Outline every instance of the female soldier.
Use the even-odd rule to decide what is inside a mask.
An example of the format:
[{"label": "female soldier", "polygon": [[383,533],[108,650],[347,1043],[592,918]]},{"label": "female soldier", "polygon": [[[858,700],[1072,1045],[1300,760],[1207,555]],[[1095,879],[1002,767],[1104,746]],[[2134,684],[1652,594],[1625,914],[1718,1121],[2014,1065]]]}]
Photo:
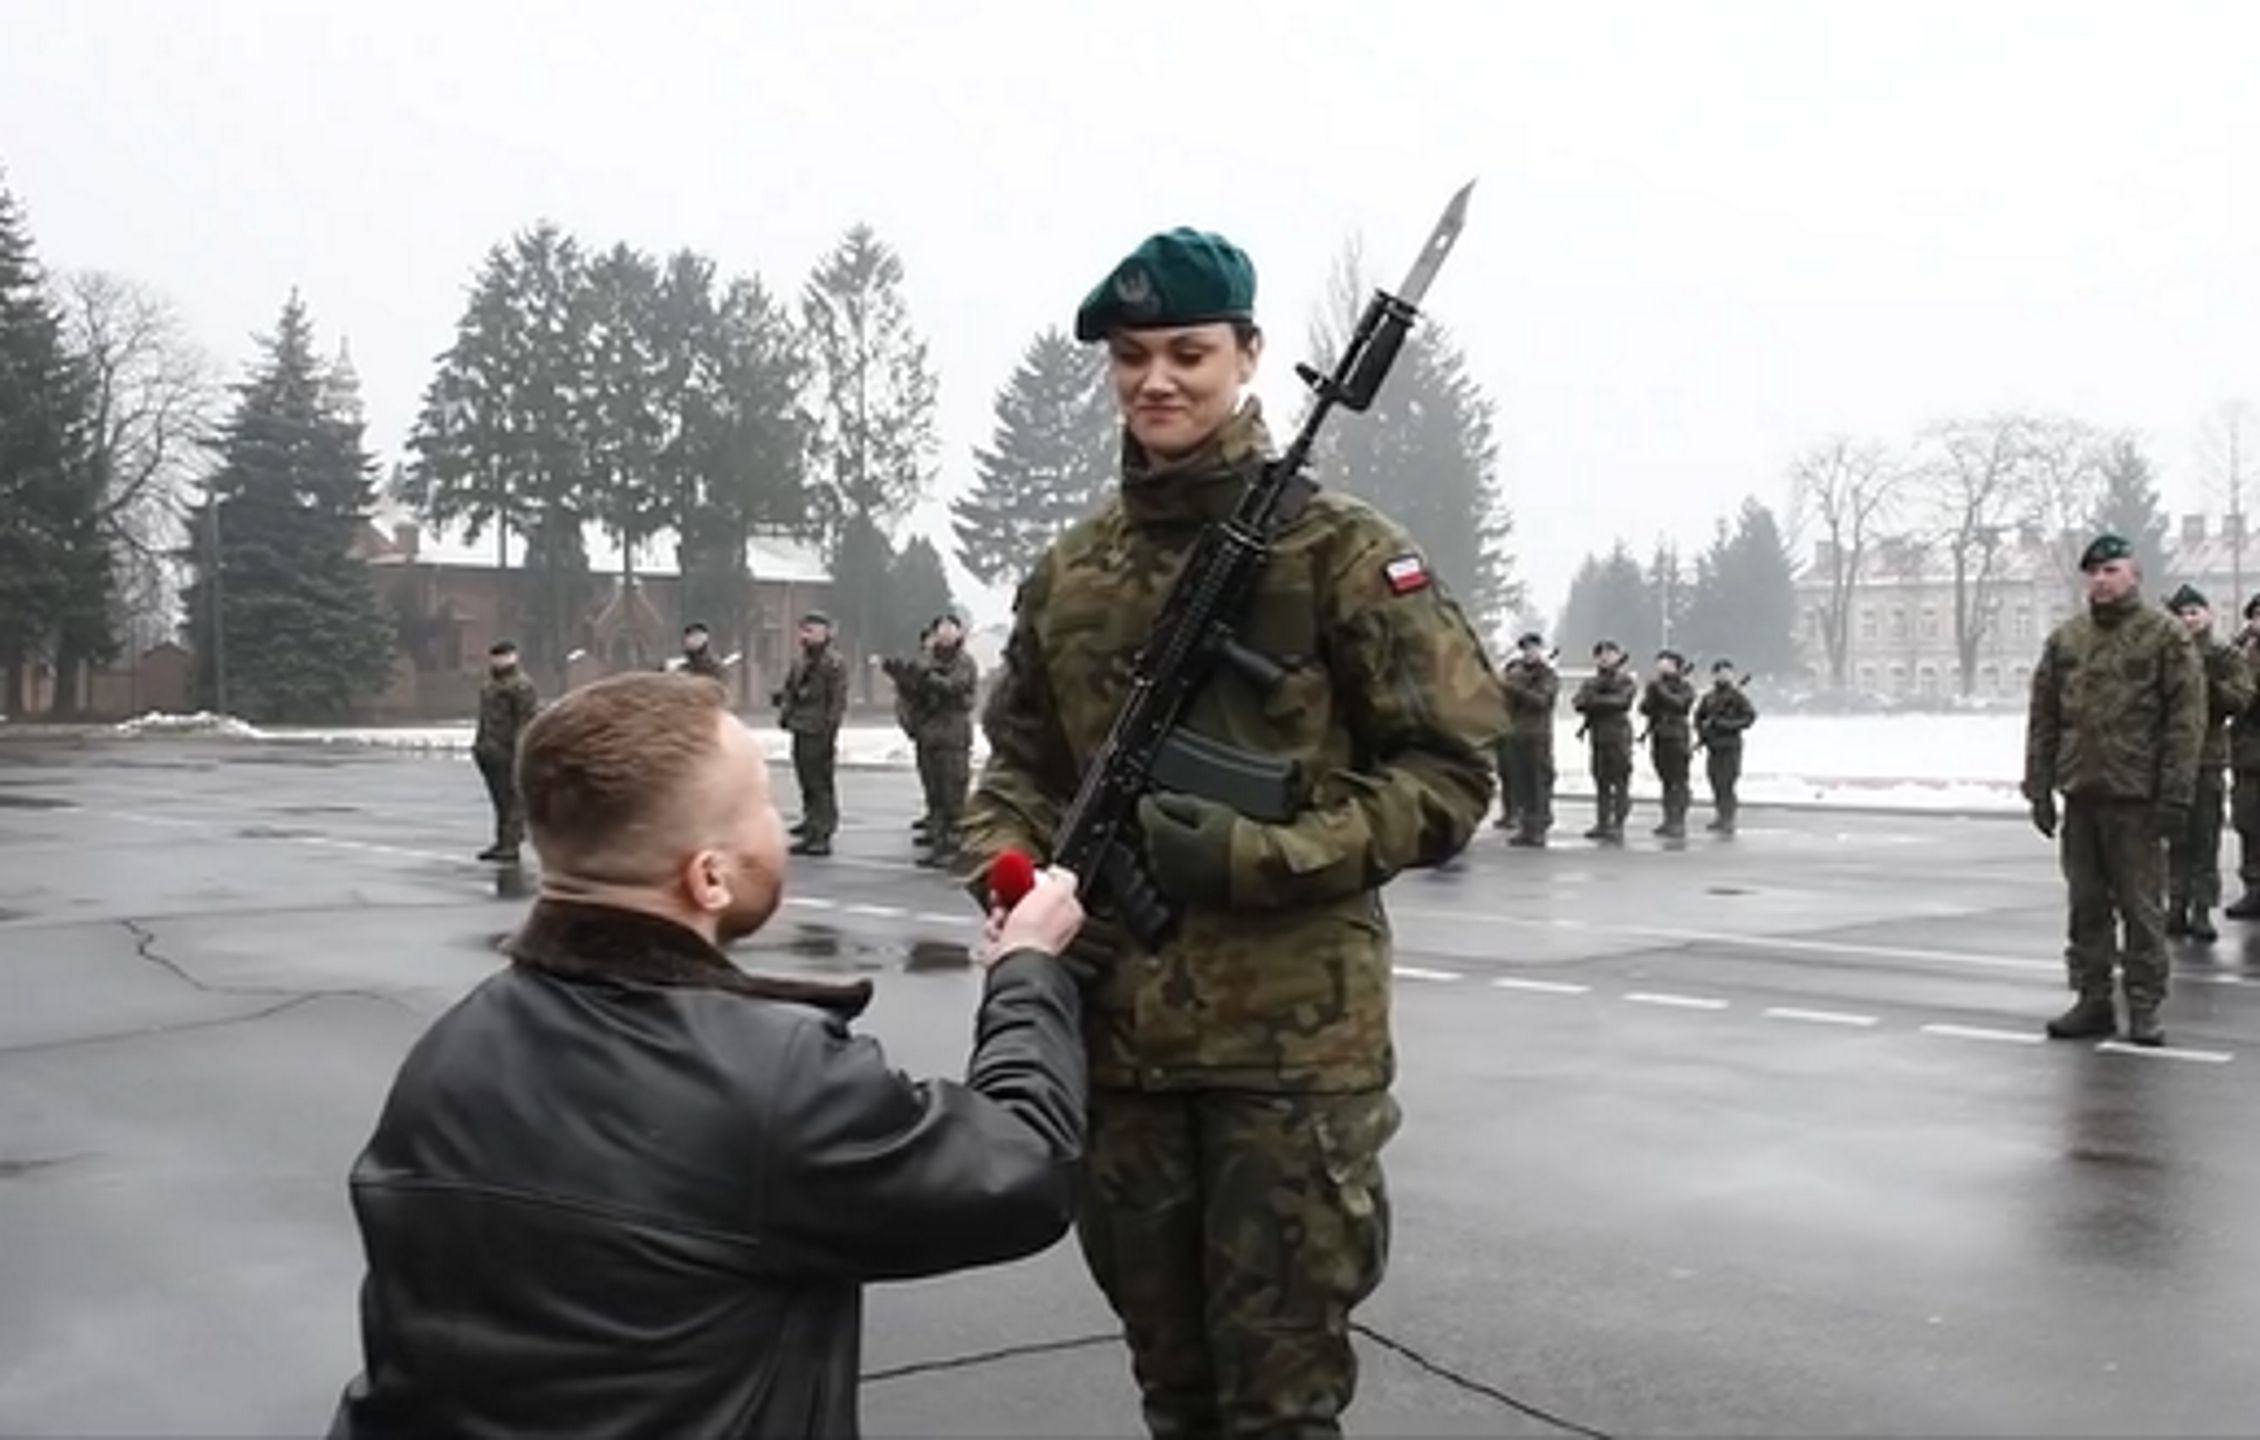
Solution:
[{"label": "female soldier", "polygon": [[[1147,871],[1185,917],[1160,954],[1144,954],[1100,910],[1076,956],[1091,967],[1092,1146],[1079,1233],[1093,1275],[1124,1323],[1149,1428],[1156,1435],[1333,1434],[1355,1388],[1348,1315],[1381,1279],[1389,1217],[1378,1154],[1398,1125],[1389,1016],[1390,938],[1377,891],[1399,871],[1446,861],[1466,844],[1488,807],[1504,698],[1476,636],[1403,530],[1360,501],[1322,491],[1282,531],[1240,636],[1287,672],[1268,692],[1220,673],[1189,709],[1188,728],[1219,741],[1296,760],[1307,779],[1306,806],[1290,824],[1259,823],[1200,796],[1162,792],[1142,802],[1137,822]],[[1119,492],[1050,547],[1021,587],[1002,669],[983,715],[992,750],[965,821],[975,876],[1007,848],[1045,857],[1053,828],[1124,698],[1133,661],[1201,528],[1229,515],[1272,448],[1257,402],[1244,394],[1261,356],[1250,261],[1221,236],[1181,229],[1150,237],[1093,291],[1076,316],[1080,341],[1104,340],[1124,425]]]}]

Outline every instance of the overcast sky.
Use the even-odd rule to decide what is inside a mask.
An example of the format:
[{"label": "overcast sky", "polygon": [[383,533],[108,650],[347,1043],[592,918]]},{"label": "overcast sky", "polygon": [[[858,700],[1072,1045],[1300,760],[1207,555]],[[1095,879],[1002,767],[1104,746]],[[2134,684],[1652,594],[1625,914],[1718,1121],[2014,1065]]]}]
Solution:
[{"label": "overcast sky", "polygon": [[905,257],[910,304],[942,375],[942,493],[967,483],[995,390],[1039,326],[1067,322],[1081,293],[1146,232],[1183,222],[1224,230],[1252,252],[1273,337],[1266,398],[1290,408],[1306,316],[1347,233],[1393,281],[1453,187],[1479,176],[1468,232],[1429,300],[1498,402],[1519,575],[1556,611],[1578,556],[1617,535],[1697,539],[1747,492],[1779,503],[1791,454],[1834,429],[1896,437],[1929,419],[2011,405],[2060,410],[2145,431],[2176,509],[2204,502],[2194,465],[2199,421],[2225,397],[2260,394],[2260,6],[2140,4],[1463,4],[1322,0],[1269,4],[906,3],[557,4],[0,0],[0,159],[50,266],[114,268],[167,292],[232,372],[297,284],[326,342],[346,334],[365,384],[373,449],[395,456],[484,249],[542,216],[599,243],[695,247],[790,294],[846,225],[868,219]]}]

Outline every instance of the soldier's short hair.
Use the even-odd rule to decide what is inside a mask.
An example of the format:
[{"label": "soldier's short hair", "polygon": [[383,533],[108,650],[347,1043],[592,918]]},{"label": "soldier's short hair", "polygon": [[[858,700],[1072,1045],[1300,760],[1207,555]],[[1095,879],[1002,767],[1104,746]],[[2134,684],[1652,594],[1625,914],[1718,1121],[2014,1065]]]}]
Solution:
[{"label": "soldier's short hair", "polygon": [[720,748],[720,719],[728,713],[726,690],[715,680],[684,671],[623,673],[587,684],[565,694],[531,721],[521,739],[514,772],[531,840],[546,863],[563,868],[583,869],[593,877],[632,884],[656,876],[598,872],[623,837],[646,834],[694,789]]}]

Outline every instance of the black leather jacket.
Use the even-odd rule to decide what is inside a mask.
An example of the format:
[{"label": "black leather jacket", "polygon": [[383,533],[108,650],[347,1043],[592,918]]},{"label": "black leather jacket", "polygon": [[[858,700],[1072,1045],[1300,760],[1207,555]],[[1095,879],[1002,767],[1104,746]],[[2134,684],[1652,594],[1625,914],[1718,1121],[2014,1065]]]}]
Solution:
[{"label": "black leather jacket", "polygon": [[511,944],[513,962],[438,1019],[406,1058],[350,1186],[369,1266],[361,1297],[364,1371],[344,1392],[332,1436],[846,1436],[856,1433],[862,1284],[1006,1261],[1049,1247],[1071,1221],[1086,1099],[1077,992],[1065,968],[1043,955],[1008,956],[989,973],[966,1082],[914,1082],[888,1067],[875,1041],[850,1035],[846,1023],[869,999],[869,982],[843,987],[748,976],[689,929],[629,911],[542,900]]}]

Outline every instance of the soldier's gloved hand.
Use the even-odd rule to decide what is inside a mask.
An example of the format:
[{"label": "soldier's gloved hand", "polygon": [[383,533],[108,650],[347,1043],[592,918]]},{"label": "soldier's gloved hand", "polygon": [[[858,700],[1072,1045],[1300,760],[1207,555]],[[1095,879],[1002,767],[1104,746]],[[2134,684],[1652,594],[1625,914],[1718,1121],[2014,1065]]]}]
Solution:
[{"label": "soldier's gloved hand", "polygon": [[1139,801],[1138,818],[1147,866],[1154,882],[1169,898],[1191,907],[1223,907],[1229,900],[1233,833],[1240,817],[1227,806],[1189,795],[1159,792],[1145,796]]},{"label": "soldier's gloved hand", "polygon": [[2030,802],[2032,823],[2045,838],[2053,840],[2056,836],[2059,823],[2058,811],[2053,794],[2045,793]]},{"label": "soldier's gloved hand", "polygon": [[2187,833],[2191,812],[2190,804],[2166,802],[2156,806],[2155,819],[2158,836],[2170,840],[2178,839]]}]

